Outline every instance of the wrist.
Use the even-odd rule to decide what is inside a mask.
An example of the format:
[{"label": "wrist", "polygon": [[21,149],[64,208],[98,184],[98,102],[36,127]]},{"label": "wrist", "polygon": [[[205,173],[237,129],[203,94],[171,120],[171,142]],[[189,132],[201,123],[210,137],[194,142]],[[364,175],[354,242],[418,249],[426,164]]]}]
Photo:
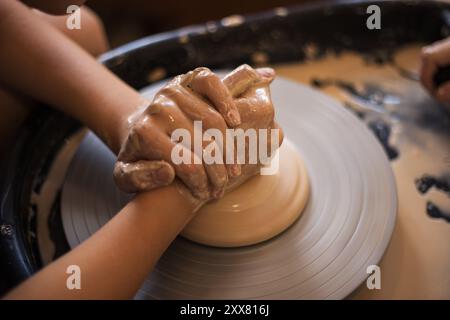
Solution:
[{"label": "wrist", "polygon": [[173,223],[178,224],[180,227],[179,232],[189,223],[199,209],[205,202],[197,199],[191,195],[189,191],[181,182],[176,179],[172,184],[164,187],[155,189],[148,192],[138,192],[132,202],[141,209],[137,211],[141,217],[143,213],[143,218],[152,220],[157,215],[167,218]]},{"label": "wrist", "polygon": [[117,155],[119,152],[121,147],[126,140],[129,134],[130,129],[134,121],[137,117],[146,107],[150,103],[145,99],[141,97],[131,103],[127,104],[127,107],[121,109],[117,116],[117,124],[115,128],[111,128],[111,145],[109,145],[112,151]]},{"label": "wrist", "polygon": [[126,99],[122,99],[119,101],[112,102],[107,109],[106,112],[110,113],[109,121],[106,122],[102,125],[99,124],[100,132],[98,132],[100,137],[116,155],[118,154],[122,145],[128,136],[129,131],[134,119],[151,103],[146,99],[140,96],[138,92],[133,92]]}]

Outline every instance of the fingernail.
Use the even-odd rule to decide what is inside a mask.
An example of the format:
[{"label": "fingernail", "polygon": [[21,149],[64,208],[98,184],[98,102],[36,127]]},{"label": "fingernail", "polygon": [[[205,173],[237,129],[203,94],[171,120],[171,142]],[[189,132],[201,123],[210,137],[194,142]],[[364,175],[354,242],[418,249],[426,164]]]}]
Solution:
[{"label": "fingernail", "polygon": [[240,115],[238,111],[234,109],[230,109],[227,113],[227,117],[228,121],[227,121],[230,126],[237,126],[241,124],[241,122]]},{"label": "fingernail", "polygon": [[213,190],[212,195],[214,199],[220,199],[224,194],[224,189],[220,188],[218,188]]},{"label": "fingernail", "polygon": [[194,196],[199,199],[204,200],[210,199],[209,198],[210,194],[208,193],[210,192],[206,191],[197,190],[193,192]]},{"label": "fingernail", "polygon": [[265,68],[258,68],[257,70],[259,74],[263,77],[268,78],[273,78],[275,76],[275,72],[274,69],[267,67],[263,67]]}]

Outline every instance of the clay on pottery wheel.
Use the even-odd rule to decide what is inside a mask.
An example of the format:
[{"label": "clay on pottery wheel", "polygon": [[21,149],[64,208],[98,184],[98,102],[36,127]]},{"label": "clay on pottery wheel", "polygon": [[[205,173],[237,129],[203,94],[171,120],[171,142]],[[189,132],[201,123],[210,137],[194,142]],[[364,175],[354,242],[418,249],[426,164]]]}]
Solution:
[{"label": "clay on pottery wheel", "polygon": [[279,151],[279,171],[272,175],[258,175],[224,196],[224,198],[206,205],[200,209],[196,216],[182,232],[182,236],[196,242],[208,245],[223,247],[234,247],[254,244],[269,239],[283,231],[293,223],[301,214],[307,202],[309,191],[309,185],[306,168],[298,153],[289,141],[285,139]]}]

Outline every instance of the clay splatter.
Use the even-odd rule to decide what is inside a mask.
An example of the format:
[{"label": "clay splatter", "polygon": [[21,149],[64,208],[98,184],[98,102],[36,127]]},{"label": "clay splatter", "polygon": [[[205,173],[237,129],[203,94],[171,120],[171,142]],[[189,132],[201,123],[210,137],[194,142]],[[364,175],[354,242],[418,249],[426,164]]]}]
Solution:
[{"label": "clay splatter", "polygon": [[[416,187],[418,191],[422,194],[426,193],[433,187],[442,192],[446,193],[450,198],[450,178],[443,177],[439,178],[429,175],[425,175],[415,180]],[[446,213],[435,204],[431,201],[427,201],[426,207],[426,211],[428,215],[432,218],[437,219],[442,219],[450,223],[450,213]]]},{"label": "clay splatter", "polygon": [[430,175],[425,175],[420,178],[416,179],[415,183],[418,191],[423,194],[427,192],[433,186],[439,190],[440,190],[446,193],[450,198],[450,179],[441,178],[437,178]]},{"label": "clay splatter", "polygon": [[448,222],[450,223],[450,213],[445,213],[434,204],[430,201],[427,202],[426,210],[427,214],[432,218],[439,219],[443,219]]},{"label": "clay splatter", "polygon": [[392,160],[396,159],[398,157],[399,153],[397,149],[389,144],[389,139],[391,132],[391,128],[389,124],[380,119],[373,121],[368,124],[369,127],[378,139],[379,141],[382,145],[389,159]]}]

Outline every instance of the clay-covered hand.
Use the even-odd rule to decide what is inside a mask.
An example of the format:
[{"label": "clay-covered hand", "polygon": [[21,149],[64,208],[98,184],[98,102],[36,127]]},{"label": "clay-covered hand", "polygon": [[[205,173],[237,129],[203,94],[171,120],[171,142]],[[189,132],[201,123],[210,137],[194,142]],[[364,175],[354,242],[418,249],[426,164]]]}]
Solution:
[{"label": "clay-covered hand", "polygon": [[[218,76],[206,68],[198,68],[193,71],[176,77],[160,90],[155,96],[150,105],[143,110],[139,110],[129,118],[129,133],[121,148],[114,170],[115,181],[119,188],[126,192],[132,192],[145,191],[170,184],[176,176],[185,184],[194,196],[200,199],[218,198],[222,196],[229,177],[240,175],[240,166],[233,164],[228,165],[218,164],[194,164],[194,158],[201,158],[203,154],[196,154],[194,148],[194,121],[201,121],[203,131],[212,128],[219,129],[224,132],[227,127],[234,127],[240,124],[240,115],[229,91]],[[188,163],[174,164],[171,158],[172,149],[177,143],[171,140],[173,131],[181,128],[189,131],[192,140],[183,151],[189,153],[192,161]]]},{"label": "clay-covered hand", "polygon": [[[240,114],[241,122],[235,129],[243,129],[244,131],[248,129],[267,129],[266,142],[267,142],[266,149],[270,157],[282,143],[284,136],[282,130],[275,121],[275,110],[271,99],[270,86],[276,75],[272,68],[262,68],[254,69],[247,65],[242,65],[224,77],[223,82],[232,95],[236,106]],[[249,164],[249,145],[247,141],[245,147],[246,161],[241,167],[241,175],[236,177],[231,177],[233,187],[240,184],[245,181],[250,177],[260,172],[261,164],[261,158],[257,157],[257,164]],[[278,133],[274,138],[278,138],[275,144],[272,144],[272,129]],[[258,147],[260,141],[258,136]]]},{"label": "clay-covered hand", "polygon": [[[201,121],[203,132],[209,129],[219,129],[224,138],[228,128],[255,129],[267,129],[278,128],[274,120],[274,110],[270,95],[269,85],[275,76],[273,69],[268,68],[256,69],[243,65],[234,70],[222,80],[207,68],[198,68],[186,74],[177,76],[158,92],[150,105],[143,111],[139,111],[130,118],[130,130],[128,136],[121,149],[114,170],[114,176],[116,183],[123,191],[130,192],[144,191],[170,184],[176,175],[196,198],[206,200],[213,198],[221,198],[229,180],[241,182],[259,171],[259,164],[242,166],[235,162],[226,165],[226,149],[231,148],[236,149],[234,145],[227,145],[226,139],[214,149],[222,151],[223,163],[208,164],[202,160],[204,149],[214,141],[202,141],[203,149],[199,155],[194,148],[194,121]],[[191,158],[190,164],[174,164],[171,157],[172,150],[178,142],[171,140],[172,132],[181,128],[188,130],[192,139],[189,144],[183,151],[189,153]],[[194,158],[200,158],[201,164],[194,164]],[[279,136],[281,144],[283,136],[281,130]],[[247,154],[249,145],[245,144]]]},{"label": "clay-covered hand", "polygon": [[438,87],[435,86],[433,79],[438,69],[450,65],[450,38],[441,40],[423,48],[422,53],[420,76],[422,84],[429,92],[433,96],[439,101],[443,103],[450,103],[450,81],[445,82]]}]

